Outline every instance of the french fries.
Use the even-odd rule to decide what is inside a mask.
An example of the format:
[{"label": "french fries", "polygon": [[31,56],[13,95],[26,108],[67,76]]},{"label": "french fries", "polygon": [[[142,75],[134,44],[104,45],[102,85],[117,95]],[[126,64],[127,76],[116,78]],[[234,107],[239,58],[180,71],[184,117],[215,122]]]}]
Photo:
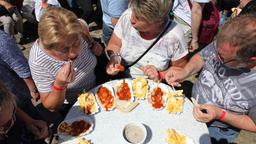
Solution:
[{"label": "french fries", "polygon": [[183,134],[179,134],[176,130],[172,129],[168,129],[167,132],[167,136],[166,140],[168,144],[186,144],[186,136]]}]

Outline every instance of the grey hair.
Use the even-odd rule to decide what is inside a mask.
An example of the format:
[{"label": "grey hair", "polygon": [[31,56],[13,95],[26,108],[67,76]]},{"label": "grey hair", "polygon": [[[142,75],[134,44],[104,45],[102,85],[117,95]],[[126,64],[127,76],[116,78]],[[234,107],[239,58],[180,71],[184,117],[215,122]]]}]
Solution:
[{"label": "grey hair", "polygon": [[237,54],[238,58],[246,62],[247,61],[251,58],[256,56],[256,40],[255,42],[256,36],[256,26],[255,28],[256,23],[256,19],[255,15],[251,14],[247,14],[245,15],[241,15],[234,18],[228,21],[222,26],[217,35],[217,46],[218,46],[224,43],[229,43],[233,46],[238,48]]},{"label": "grey hair", "polygon": [[150,23],[161,21],[162,21],[167,18],[168,18],[168,14],[171,8],[172,2],[171,0],[131,0],[130,5],[131,8],[135,15],[137,19],[141,20],[145,20]]},{"label": "grey hair", "polygon": [[2,111],[2,108],[11,103],[14,103],[12,104],[16,105],[15,98],[13,94],[8,90],[2,82],[0,82],[0,111]]}]

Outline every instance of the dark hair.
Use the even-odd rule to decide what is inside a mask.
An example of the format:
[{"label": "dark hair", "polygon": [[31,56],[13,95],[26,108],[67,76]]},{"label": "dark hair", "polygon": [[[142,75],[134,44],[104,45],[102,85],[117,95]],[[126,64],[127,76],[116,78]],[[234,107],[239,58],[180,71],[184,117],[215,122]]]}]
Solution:
[{"label": "dark hair", "polygon": [[12,103],[16,104],[14,96],[5,86],[0,80],[0,112],[2,108],[2,107],[6,106],[8,104]]},{"label": "dark hair", "polygon": [[218,34],[217,35],[217,46],[218,46],[224,43],[228,43],[232,46],[236,48],[238,48],[237,54],[238,58],[244,61],[248,61],[251,57],[256,57],[256,17],[253,15],[242,15],[234,18],[225,23],[221,28]]}]

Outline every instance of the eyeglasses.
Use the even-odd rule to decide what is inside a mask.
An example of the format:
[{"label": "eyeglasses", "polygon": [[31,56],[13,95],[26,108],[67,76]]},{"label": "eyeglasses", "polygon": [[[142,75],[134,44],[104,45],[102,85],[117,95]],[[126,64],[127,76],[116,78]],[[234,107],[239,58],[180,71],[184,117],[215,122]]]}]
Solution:
[{"label": "eyeglasses", "polygon": [[14,123],[16,120],[16,114],[15,116],[16,111],[16,107],[14,105],[14,109],[13,112],[12,117],[4,126],[0,127],[0,135],[5,135],[9,132],[11,128],[14,124]]},{"label": "eyeglasses", "polygon": [[216,56],[219,61],[223,64],[225,65],[226,64],[233,62],[238,61],[238,60],[234,58],[227,61],[225,61],[223,57],[219,54],[220,53],[216,51]]},{"label": "eyeglasses", "polygon": [[218,51],[216,51],[216,58],[224,65],[230,68],[236,69],[245,68],[248,66],[248,63],[247,63],[240,59],[235,58],[225,61],[223,57],[222,57]]}]

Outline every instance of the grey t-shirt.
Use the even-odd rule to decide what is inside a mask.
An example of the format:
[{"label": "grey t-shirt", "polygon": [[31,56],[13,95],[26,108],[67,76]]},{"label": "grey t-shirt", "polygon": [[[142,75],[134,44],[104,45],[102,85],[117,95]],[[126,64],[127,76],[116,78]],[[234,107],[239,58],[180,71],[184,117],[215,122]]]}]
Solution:
[{"label": "grey t-shirt", "polygon": [[244,69],[233,69],[229,68],[222,64],[216,56],[216,48],[214,42],[213,42],[201,51],[200,54],[205,62],[201,73],[198,79],[193,88],[192,94],[197,100],[201,104],[205,103],[217,105],[217,106],[232,112],[239,114],[248,114],[256,124],[256,70]]}]

